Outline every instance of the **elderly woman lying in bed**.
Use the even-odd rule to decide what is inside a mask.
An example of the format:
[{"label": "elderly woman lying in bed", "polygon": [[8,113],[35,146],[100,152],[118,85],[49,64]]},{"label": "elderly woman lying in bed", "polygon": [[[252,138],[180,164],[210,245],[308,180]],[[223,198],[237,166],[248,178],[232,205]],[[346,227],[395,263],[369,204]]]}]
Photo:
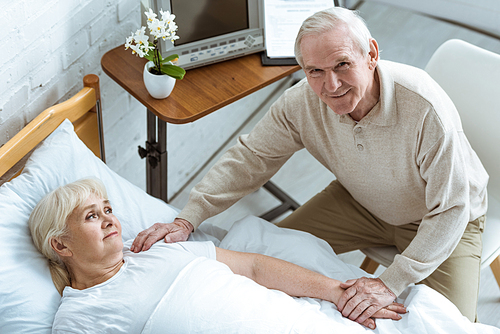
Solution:
[{"label": "elderly woman lying in bed", "polygon": [[[158,243],[148,251],[136,254],[129,250],[131,240],[123,246],[120,223],[114,215],[103,184],[97,179],[84,179],[59,188],[48,194],[40,201],[31,214],[29,224],[33,240],[38,250],[48,258],[54,284],[63,297],[53,325],[53,333],[73,331],[95,333],[102,332],[145,333],[154,328],[155,315],[168,320],[169,332],[190,332],[197,329],[187,320],[193,314],[206,314],[204,323],[195,324],[205,332],[270,332],[283,333],[304,331],[319,333],[330,330],[336,323],[309,310],[312,306],[290,296],[319,298],[336,304],[342,292],[340,282],[290,263],[263,255],[230,251],[215,247],[212,242],[186,242],[174,244]],[[190,275],[197,275],[205,278],[205,286],[192,286],[198,299],[188,300],[176,291]],[[394,303],[376,314],[375,318],[387,318],[399,320],[406,309],[400,304]],[[258,309],[246,307],[246,301],[250,298],[260,298],[263,307]],[[226,296],[212,293],[216,286],[223,286],[228,291]],[[375,321],[369,318],[364,325],[374,329]],[[225,307],[236,303],[242,307]]]}]

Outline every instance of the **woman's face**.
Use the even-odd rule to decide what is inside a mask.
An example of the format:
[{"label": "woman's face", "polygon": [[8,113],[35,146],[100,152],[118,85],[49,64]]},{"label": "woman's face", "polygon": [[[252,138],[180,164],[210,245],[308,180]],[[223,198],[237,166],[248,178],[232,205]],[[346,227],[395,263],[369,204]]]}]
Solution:
[{"label": "woman's face", "polygon": [[111,206],[109,201],[92,194],[81,207],[76,208],[68,218],[68,234],[64,239],[64,243],[71,253],[72,260],[83,265],[86,263],[106,266],[110,264],[121,260],[123,256],[122,251],[123,245],[121,233],[121,226],[117,218],[113,215]]}]

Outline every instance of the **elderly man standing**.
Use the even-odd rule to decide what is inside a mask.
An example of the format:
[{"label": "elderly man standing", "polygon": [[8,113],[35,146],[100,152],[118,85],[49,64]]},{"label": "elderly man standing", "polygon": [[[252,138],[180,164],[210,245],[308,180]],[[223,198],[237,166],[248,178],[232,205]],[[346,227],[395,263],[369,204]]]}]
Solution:
[{"label": "elderly man standing", "polygon": [[143,231],[134,242],[135,251],[148,249],[152,243],[163,238],[168,242],[186,239],[191,231],[204,220],[226,209],[242,197],[264,185],[297,150],[305,148],[336,176],[336,180],[281,222],[280,226],[309,232],[327,241],[339,253],[375,246],[394,245],[403,253],[377,278],[362,278],[347,282],[338,308],[345,316],[361,323],[381,308],[389,304],[411,283],[424,283],[445,295],[473,322],[476,318],[476,312],[482,244],[481,239],[487,207],[487,174],[464,134],[459,116],[452,102],[443,90],[423,71],[409,66],[387,61],[379,61],[379,48],[363,21],[352,11],[336,7],[316,13],[304,22],[297,36],[295,48],[296,57],[307,77],[285,92],[249,134],[240,137],[238,143],[226,153],[191,192],[189,202],[174,222]]}]

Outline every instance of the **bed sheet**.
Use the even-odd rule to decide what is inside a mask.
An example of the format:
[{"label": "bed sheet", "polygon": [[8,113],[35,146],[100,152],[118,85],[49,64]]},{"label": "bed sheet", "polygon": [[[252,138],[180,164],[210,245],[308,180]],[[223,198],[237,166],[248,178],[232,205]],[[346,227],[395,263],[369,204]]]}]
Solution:
[{"label": "bed sheet", "polygon": [[[340,260],[326,242],[305,232],[279,228],[274,225],[254,216],[249,216],[236,222],[227,233],[211,225],[203,226],[193,235],[192,240],[213,240],[215,235],[220,242],[218,247],[239,251],[259,253],[280,258],[342,281],[353,278],[370,275],[355,266],[347,264]],[[414,285],[407,288],[398,298],[398,302],[402,303],[407,307],[408,311],[400,321],[381,319],[376,320],[377,328],[374,332],[341,316],[334,304],[321,300],[309,298],[293,298],[299,303],[307,302],[305,309],[311,317],[321,317],[326,315],[328,319],[316,332],[330,332],[333,326],[341,332],[352,333],[458,333],[477,334],[500,333],[500,329],[492,326],[471,323],[466,317],[462,316],[457,308],[441,294],[424,285]],[[257,309],[261,303],[257,300],[248,300],[246,307],[253,307]],[[195,323],[200,321],[197,315],[193,315],[191,322]],[[198,284],[204,284],[204,277],[198,277]],[[176,288],[188,290],[188,286],[184,287],[180,285]],[[221,287],[220,295],[224,295],[224,287]],[[280,307],[279,302],[272,307]],[[197,283],[190,281],[189,286]],[[227,307],[236,307],[236,305],[227,305]],[[150,333],[156,333],[150,327]]]}]

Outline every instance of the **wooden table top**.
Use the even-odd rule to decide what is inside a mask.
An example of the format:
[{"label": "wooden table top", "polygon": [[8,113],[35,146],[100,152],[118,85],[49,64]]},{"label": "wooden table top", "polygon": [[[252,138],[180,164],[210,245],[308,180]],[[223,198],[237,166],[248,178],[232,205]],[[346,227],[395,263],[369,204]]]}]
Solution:
[{"label": "wooden table top", "polygon": [[211,113],[299,70],[301,66],[263,66],[258,53],[221,62],[194,69],[188,70],[184,78],[177,81],[170,96],[160,100],[152,98],[147,91],[143,82],[143,70],[147,60],[132,54],[131,50],[125,50],[123,45],[106,52],[101,60],[101,65],[104,71],[108,75],[163,121],[178,124],[192,122]]}]

